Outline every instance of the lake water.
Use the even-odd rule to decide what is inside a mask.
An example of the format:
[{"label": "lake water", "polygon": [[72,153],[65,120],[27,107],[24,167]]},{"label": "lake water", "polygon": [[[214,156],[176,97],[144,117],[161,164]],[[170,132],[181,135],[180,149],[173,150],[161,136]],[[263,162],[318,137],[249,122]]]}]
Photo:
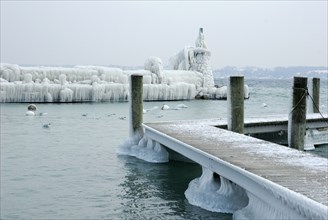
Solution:
[{"label": "lake water", "polygon": [[[2,104],[1,110],[1,219],[185,219],[232,219],[230,214],[215,213],[190,205],[185,198],[184,193],[190,181],[201,175],[201,167],[196,164],[170,161],[164,164],[152,164],[130,157],[116,155],[116,149],[128,136],[128,119],[123,120],[119,117],[128,117],[129,103],[95,103],[73,104],[37,104],[38,109],[37,113],[44,112],[49,113],[42,116],[25,116],[27,104]],[[250,99],[245,101],[245,116],[261,116],[277,114],[288,114],[290,109],[292,80],[246,80],[251,92]],[[227,113],[226,101],[201,100],[191,101],[159,102],[144,102],[144,108],[149,109],[155,106],[161,107],[165,103],[172,107],[182,103],[189,107],[178,111],[163,111],[159,109],[150,112],[144,115],[144,122],[190,119],[225,118]],[[327,114],[327,80],[321,80],[321,111]],[[42,128],[45,123],[51,123],[50,129]],[[267,107],[262,107],[263,103],[267,103]]]}]

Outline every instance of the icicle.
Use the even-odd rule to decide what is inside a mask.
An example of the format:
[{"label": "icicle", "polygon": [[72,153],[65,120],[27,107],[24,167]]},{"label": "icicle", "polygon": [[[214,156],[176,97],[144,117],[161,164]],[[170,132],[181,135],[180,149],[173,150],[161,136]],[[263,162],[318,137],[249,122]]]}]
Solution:
[{"label": "icicle", "polygon": [[72,90],[68,88],[65,88],[61,90],[60,93],[60,102],[72,102],[73,98],[72,100],[73,96],[73,92]]},{"label": "icicle", "polygon": [[248,202],[248,198],[244,189],[224,178],[220,176],[220,180],[216,177],[214,177],[213,172],[203,166],[203,172],[201,177],[195,179],[190,182],[188,188],[185,193],[186,198],[190,204],[203,208],[210,211],[226,213],[232,213],[246,206]]},{"label": "icicle", "polygon": [[65,74],[61,74],[59,77],[59,81],[62,86],[67,84],[66,75]]},{"label": "icicle", "polygon": [[157,163],[164,163],[169,161],[169,155],[167,151],[164,146],[159,143],[144,136],[142,137],[141,138],[139,134],[135,134],[135,135],[130,136],[125,142],[118,147],[117,152],[120,155],[124,155],[133,156],[148,162]]},{"label": "icicle", "polygon": [[32,75],[30,74],[25,74],[24,77],[23,83],[32,83]]},{"label": "icicle", "polygon": [[244,208],[235,212],[233,215],[233,219],[235,220],[244,219],[242,220],[264,219],[273,219],[271,220],[278,219],[300,219],[298,220],[305,219],[322,219],[320,218],[316,218],[319,216],[313,216],[313,218],[305,217],[307,216],[302,216],[294,212],[287,211],[282,209],[276,210],[272,205],[268,204],[264,201],[259,199],[251,193],[247,192],[248,197],[249,201],[248,205]]},{"label": "icicle", "polygon": [[124,155],[133,156],[140,159],[150,162],[155,163],[160,163],[167,162],[168,160],[168,152],[160,145],[152,140],[148,139],[144,136],[140,141],[136,143],[137,138],[131,137],[130,138],[123,143],[123,144],[118,147],[117,152],[120,155]]},{"label": "icicle", "polygon": [[163,64],[161,59],[157,57],[151,56],[153,57],[149,57],[145,62],[144,67],[145,70],[149,70],[150,72],[154,73],[155,77],[152,81],[153,84],[158,84],[162,83],[163,79]]}]

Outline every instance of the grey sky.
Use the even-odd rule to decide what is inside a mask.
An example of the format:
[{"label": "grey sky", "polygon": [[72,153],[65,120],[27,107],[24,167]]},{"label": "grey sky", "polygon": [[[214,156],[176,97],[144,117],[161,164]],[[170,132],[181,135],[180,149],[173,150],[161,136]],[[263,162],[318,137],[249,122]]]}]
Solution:
[{"label": "grey sky", "polygon": [[231,1],[207,1],[183,1],[179,2],[169,1],[140,1],[135,2],[127,1],[120,2],[110,1],[1,1],[1,62],[38,65],[49,65],[82,64],[142,66],[146,58],[150,56],[159,56],[166,65],[170,57],[188,45],[193,45],[198,34],[199,27],[203,27],[207,46],[212,52],[211,64],[213,69],[229,65],[266,67],[306,65],[317,66],[327,66],[327,1]]}]

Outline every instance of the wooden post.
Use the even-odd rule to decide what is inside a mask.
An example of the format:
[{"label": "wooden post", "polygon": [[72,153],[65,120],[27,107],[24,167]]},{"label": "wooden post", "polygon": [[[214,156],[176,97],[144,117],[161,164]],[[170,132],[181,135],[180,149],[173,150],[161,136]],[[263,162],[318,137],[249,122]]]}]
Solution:
[{"label": "wooden post", "polygon": [[143,121],[143,75],[134,74],[132,76],[131,74],[130,85],[130,133],[130,137],[132,136],[137,137],[135,136],[142,137],[144,132],[143,131],[142,125]]},{"label": "wooden post", "polygon": [[230,114],[228,117],[228,130],[230,130],[239,133],[244,133],[244,77],[242,76],[231,76],[230,79],[228,87],[227,97],[228,103],[228,114]]},{"label": "wooden post", "polygon": [[313,109],[313,113],[319,113],[319,105],[320,89],[320,78],[313,78],[312,81],[312,92],[313,104],[312,102]]},{"label": "wooden post", "polygon": [[292,107],[291,111],[289,115],[288,126],[288,146],[294,148],[301,150],[304,150],[304,139],[306,132],[306,107],[307,85],[307,77],[294,77],[293,92],[292,103]]}]

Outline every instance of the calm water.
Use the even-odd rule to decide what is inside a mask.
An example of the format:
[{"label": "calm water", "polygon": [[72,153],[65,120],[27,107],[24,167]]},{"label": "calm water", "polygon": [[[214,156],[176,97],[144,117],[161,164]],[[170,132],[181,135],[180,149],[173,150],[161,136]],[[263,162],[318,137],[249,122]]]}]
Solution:
[{"label": "calm water", "polygon": [[[156,219],[231,219],[231,215],[209,212],[189,204],[183,195],[189,182],[200,175],[201,169],[198,165],[180,162],[171,162],[164,164],[150,164],[134,158],[124,156],[117,156],[116,149],[128,136],[128,120],[120,120],[119,117],[128,117],[128,103],[91,103],[87,104],[38,104],[38,112],[46,112],[48,115],[31,117],[24,116],[27,104],[1,104],[1,219]],[[246,80],[251,92],[251,98],[245,102],[245,110],[246,116],[256,116],[278,114],[288,114],[290,105],[291,81],[281,80]],[[177,111],[167,111],[155,110],[144,115],[144,121],[161,121],[183,119],[226,118],[226,101],[200,101],[166,102],[171,107],[181,103],[187,104],[189,108]],[[327,114],[327,81],[321,81],[321,111]],[[145,102],[143,108],[160,107],[164,102]],[[43,124],[51,122],[51,127],[47,129],[43,128]],[[269,107],[261,107],[264,102]]]}]

